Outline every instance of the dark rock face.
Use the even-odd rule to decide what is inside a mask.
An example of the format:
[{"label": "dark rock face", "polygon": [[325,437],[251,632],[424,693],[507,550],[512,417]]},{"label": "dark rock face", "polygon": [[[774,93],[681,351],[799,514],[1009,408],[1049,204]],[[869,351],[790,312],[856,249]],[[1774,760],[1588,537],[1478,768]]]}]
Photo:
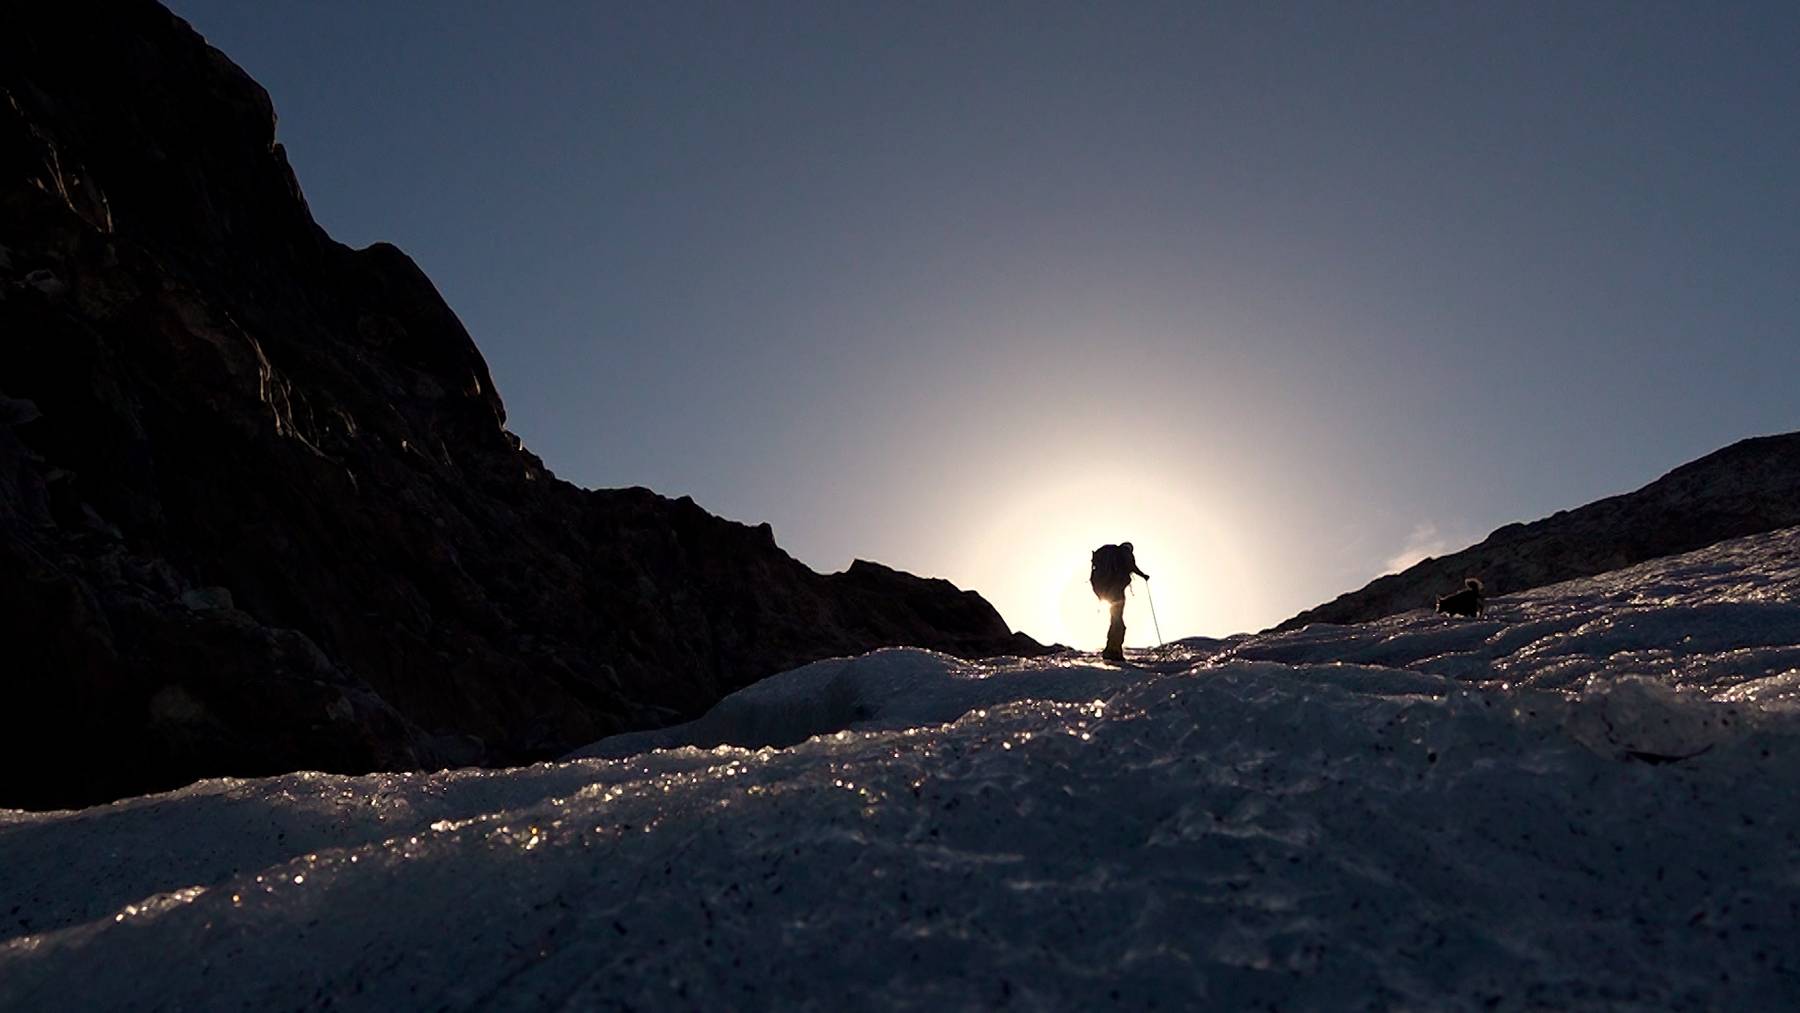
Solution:
[{"label": "dark rock face", "polygon": [[1651,559],[1687,552],[1733,538],[1800,525],[1800,432],[1744,440],[1678,468],[1641,489],[1526,524],[1516,523],[1499,528],[1477,545],[1446,557],[1427,559],[1398,574],[1381,577],[1362,588],[1283,622],[1276,629],[1292,629],[1311,623],[1351,624],[1433,605],[1434,597],[1455,591],[1467,577],[1480,579],[1490,597],[1615,570]]},{"label": "dark rock face", "polygon": [[526,761],[553,756],[611,733],[687,717],[761,676],[831,655],[905,643],[971,656],[1040,651],[975,594],[863,562],[823,577],[779,550],[768,527],[745,527],[643,489],[585,491],[558,480],[504,428],[505,412],[475,344],[414,262],[390,245],[351,251],[315,226],[275,136],[272,104],[263,90],[174,16],[148,0],[9,4],[0,44],[0,641],[0,806],[78,805],[222,774],[255,775],[301,768],[347,771]]}]

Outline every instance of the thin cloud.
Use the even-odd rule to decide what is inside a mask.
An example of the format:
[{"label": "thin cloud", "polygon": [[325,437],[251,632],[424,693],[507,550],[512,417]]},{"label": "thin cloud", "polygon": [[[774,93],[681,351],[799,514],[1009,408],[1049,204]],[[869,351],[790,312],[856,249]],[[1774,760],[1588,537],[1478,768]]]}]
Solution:
[{"label": "thin cloud", "polygon": [[1427,521],[1416,525],[1401,549],[1385,561],[1383,573],[1398,573],[1427,558],[1442,555],[1454,548],[1456,544],[1439,529],[1435,522]]}]

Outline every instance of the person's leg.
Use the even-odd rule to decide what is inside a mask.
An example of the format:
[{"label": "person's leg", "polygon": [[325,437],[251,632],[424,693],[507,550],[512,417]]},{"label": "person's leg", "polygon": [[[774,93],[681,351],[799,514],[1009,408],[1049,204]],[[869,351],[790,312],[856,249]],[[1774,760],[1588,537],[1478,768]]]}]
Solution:
[{"label": "person's leg", "polygon": [[1124,603],[1123,594],[1110,602],[1110,624],[1106,646],[1103,656],[1115,660],[1123,660],[1122,646],[1125,634],[1125,627],[1123,619]]}]

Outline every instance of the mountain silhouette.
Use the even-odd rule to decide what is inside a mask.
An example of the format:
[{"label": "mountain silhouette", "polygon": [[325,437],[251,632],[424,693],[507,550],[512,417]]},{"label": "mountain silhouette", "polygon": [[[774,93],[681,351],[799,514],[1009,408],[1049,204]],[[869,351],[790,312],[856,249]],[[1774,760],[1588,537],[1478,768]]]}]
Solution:
[{"label": "mountain silhouette", "polygon": [[903,643],[969,656],[1040,651],[978,595],[867,563],[821,576],[780,550],[769,527],[734,523],[644,489],[585,490],[560,480],[506,428],[506,411],[478,347],[419,267],[392,245],[345,248],[315,224],[275,133],[274,107],[265,91],[175,15],[147,0],[11,5],[0,44],[0,532],[0,623],[7,697],[0,732],[0,806],[78,805],[181,784],[201,776],[511,764],[551,757],[609,734],[690,717],[758,678],[821,658]]}]

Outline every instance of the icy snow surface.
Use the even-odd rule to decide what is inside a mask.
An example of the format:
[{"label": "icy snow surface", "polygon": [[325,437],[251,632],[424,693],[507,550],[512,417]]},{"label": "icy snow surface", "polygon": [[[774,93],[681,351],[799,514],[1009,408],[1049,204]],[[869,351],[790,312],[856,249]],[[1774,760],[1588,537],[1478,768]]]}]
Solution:
[{"label": "icy snow surface", "polygon": [[1178,644],[1119,669],[1079,658],[970,664],[910,649],[817,664],[759,683],[688,727],[600,743],[588,758],[518,770],[223,780],[73,813],[0,813],[0,1007],[221,1007],[783,1009],[908,1008],[1797,1008],[1800,989],[1800,528],[1495,601],[1486,619],[1454,621],[1419,612],[1368,625]]}]

